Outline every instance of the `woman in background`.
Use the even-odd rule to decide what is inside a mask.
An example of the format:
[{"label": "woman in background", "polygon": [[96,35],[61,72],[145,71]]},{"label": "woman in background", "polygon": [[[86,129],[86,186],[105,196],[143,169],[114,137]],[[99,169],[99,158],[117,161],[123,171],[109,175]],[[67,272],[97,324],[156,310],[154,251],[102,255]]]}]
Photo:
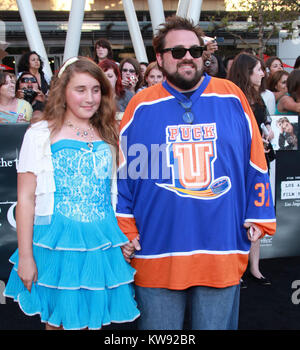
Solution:
[{"label": "woman in background", "polygon": [[139,62],[134,58],[130,57],[122,60],[119,67],[121,73],[122,83],[122,84],[125,89],[130,91],[134,94],[142,87],[143,79],[143,77]]},{"label": "woman in background", "polygon": [[98,40],[97,40],[94,46],[94,60],[97,64],[101,62],[102,60],[107,59],[113,60],[113,53],[111,45],[109,41],[105,39],[100,39]]},{"label": "woman in background", "polygon": [[145,87],[149,87],[158,83],[162,82],[164,79],[164,75],[161,69],[158,65],[156,61],[154,61],[149,64],[145,72],[144,77],[144,85]]},{"label": "woman in background", "polygon": [[267,74],[270,76],[276,72],[282,70],[283,70],[283,63],[281,59],[279,57],[275,56],[272,56],[268,58],[265,63]]},{"label": "woman in background", "polygon": [[29,72],[35,76],[43,94],[46,95],[49,89],[50,81],[50,79],[46,76],[45,75],[43,71],[43,62],[41,58],[35,51],[30,51],[32,52],[25,53],[21,58],[18,65],[18,70],[19,74],[25,71]]},{"label": "woman in background", "polygon": [[98,65],[104,72],[106,76],[110,82],[112,87],[117,110],[116,118],[119,122],[122,117],[123,113],[126,109],[127,105],[134,94],[130,90],[123,88],[121,76],[118,65],[114,61],[107,59],[101,61]]},{"label": "woman in background", "polygon": [[[262,79],[264,78],[265,74],[263,70],[262,63],[259,58],[251,54],[243,53],[239,53],[235,58],[233,62],[228,75],[228,79],[232,81],[241,88],[249,102],[254,114],[259,128],[262,135],[262,139],[265,146],[266,158],[268,164],[268,151],[267,146],[269,146],[269,133],[271,128],[266,106],[261,96],[261,89]],[[260,285],[270,285],[271,283],[269,279],[264,276],[260,271],[259,266],[260,242],[259,240],[256,242],[252,242],[249,256],[250,266],[250,277]],[[265,126],[267,129],[266,133],[263,131]]]},{"label": "woman in background", "polygon": [[275,97],[276,101],[278,101],[281,97],[287,93],[287,81],[289,74],[287,71],[283,70],[279,70],[273,74],[268,77],[267,84],[269,90],[272,91]]},{"label": "woman in background", "polygon": [[283,96],[277,101],[276,110],[276,115],[293,114],[299,114],[300,112],[300,71],[299,69],[295,69],[290,73],[288,78],[287,81],[287,93]]},{"label": "woman in background", "polygon": [[32,116],[32,108],[30,104],[26,101],[22,99],[16,98],[15,94],[16,84],[16,79],[14,75],[10,73],[0,71],[0,123],[8,123],[29,122]]}]

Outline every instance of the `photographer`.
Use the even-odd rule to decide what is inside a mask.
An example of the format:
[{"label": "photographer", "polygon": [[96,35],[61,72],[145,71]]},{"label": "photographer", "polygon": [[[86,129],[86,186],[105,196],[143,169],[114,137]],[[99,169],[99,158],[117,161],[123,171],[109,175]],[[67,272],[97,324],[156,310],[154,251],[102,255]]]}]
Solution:
[{"label": "photographer", "polygon": [[24,72],[28,72],[34,75],[40,87],[40,91],[41,89],[44,94],[47,94],[49,87],[50,82],[50,78],[45,75],[43,71],[43,62],[40,56],[37,52],[33,51],[29,51],[22,55],[18,64],[18,70],[19,74],[23,73]]},{"label": "photographer", "polygon": [[120,70],[122,80],[122,84],[125,89],[131,91],[134,95],[142,86],[143,80],[143,76],[141,72],[140,66],[138,62],[135,58],[129,57],[127,57],[121,61],[119,68]]},{"label": "photographer", "polygon": [[21,99],[28,101],[32,106],[34,114],[36,114],[43,111],[46,102],[46,98],[41,89],[36,79],[36,77],[29,72],[22,72],[17,81],[16,86],[16,96]]}]

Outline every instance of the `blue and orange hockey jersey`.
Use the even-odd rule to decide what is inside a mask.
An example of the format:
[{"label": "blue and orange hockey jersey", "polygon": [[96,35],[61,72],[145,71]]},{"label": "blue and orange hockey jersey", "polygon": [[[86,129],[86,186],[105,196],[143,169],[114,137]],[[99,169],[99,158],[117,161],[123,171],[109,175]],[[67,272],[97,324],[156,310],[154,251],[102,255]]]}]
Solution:
[{"label": "blue and orange hockey jersey", "polygon": [[131,240],[139,234],[141,249],[132,261],[132,266],[136,269],[135,284],[145,287],[155,287],[175,289],[185,289],[191,286],[200,285],[220,288],[238,284],[247,264],[250,245],[243,223],[248,221],[257,224],[265,234],[275,234],[276,222],[266,162],[260,134],[254,115],[244,95],[238,87],[228,80],[205,76],[201,85],[191,97],[194,120],[192,124],[187,124],[181,119],[186,110],[178,103],[182,95],[176,91],[166,82],[143,90],[132,98],[124,114],[120,127],[120,161],[118,173],[118,193],[117,216],[120,228]]}]

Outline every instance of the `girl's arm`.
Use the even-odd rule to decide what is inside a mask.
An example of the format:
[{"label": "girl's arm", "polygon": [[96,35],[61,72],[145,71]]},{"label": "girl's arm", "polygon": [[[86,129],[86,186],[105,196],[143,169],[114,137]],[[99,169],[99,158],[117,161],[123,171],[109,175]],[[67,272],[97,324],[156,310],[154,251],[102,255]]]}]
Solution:
[{"label": "girl's arm", "polygon": [[19,259],[18,274],[24,285],[31,292],[32,281],[37,281],[37,268],[33,257],[32,240],[34,219],[35,199],[36,177],[33,173],[27,172],[18,174],[18,184],[17,188],[18,196],[18,200],[16,208],[16,215],[17,231],[19,255]]},{"label": "girl's arm", "polygon": [[278,103],[278,105],[277,107],[279,112],[291,111],[296,113],[300,113],[300,102],[295,102],[295,101],[292,97],[288,96],[283,96]]}]

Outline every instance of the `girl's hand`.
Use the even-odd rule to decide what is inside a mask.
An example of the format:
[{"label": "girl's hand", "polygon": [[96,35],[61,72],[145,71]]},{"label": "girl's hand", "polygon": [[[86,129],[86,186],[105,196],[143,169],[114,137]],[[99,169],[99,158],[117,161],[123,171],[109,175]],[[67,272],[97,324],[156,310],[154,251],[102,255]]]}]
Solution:
[{"label": "girl's hand", "polygon": [[129,87],[129,80],[127,79],[122,79],[122,83],[123,87],[126,87],[124,88]]},{"label": "girl's hand", "polygon": [[261,237],[262,233],[260,229],[257,225],[254,224],[249,222],[245,222],[244,225],[244,227],[248,229],[247,232],[248,238],[251,242],[255,242]]},{"label": "girl's hand", "polygon": [[121,247],[123,255],[125,259],[128,263],[130,263],[132,256],[136,250],[140,250],[141,248],[140,244],[139,243],[139,236],[135,238],[132,241]]},{"label": "girl's hand", "polygon": [[138,78],[134,75],[130,75],[132,76],[126,77],[126,78],[122,80],[122,85],[125,87],[130,88],[136,85],[136,84],[138,80]]},{"label": "girl's hand", "polygon": [[37,280],[38,274],[35,262],[33,258],[34,257],[25,258],[21,258],[20,256],[19,261],[18,270],[18,274],[24,285],[29,292],[31,292],[32,284],[32,282],[36,282]]},{"label": "girl's hand", "polygon": [[269,143],[269,141],[264,137],[262,137],[263,147],[264,145],[264,151],[265,153],[269,153],[270,151],[269,147],[268,149]]}]

